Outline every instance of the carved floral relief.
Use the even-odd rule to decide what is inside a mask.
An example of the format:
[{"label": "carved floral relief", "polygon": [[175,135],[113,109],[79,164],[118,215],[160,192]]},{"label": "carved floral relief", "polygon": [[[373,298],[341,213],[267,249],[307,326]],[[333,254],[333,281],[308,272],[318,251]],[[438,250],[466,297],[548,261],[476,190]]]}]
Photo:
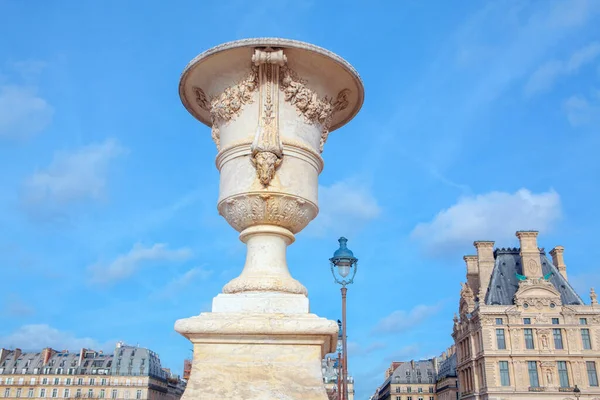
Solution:
[{"label": "carved floral relief", "polygon": [[233,228],[240,232],[248,227],[261,224],[269,224],[283,227],[294,233],[301,231],[317,215],[318,211],[317,206],[312,203],[298,197],[280,194],[255,193],[253,194],[246,194],[233,197],[221,201],[218,206],[219,213],[224,217]]},{"label": "carved floral relief", "polygon": [[335,99],[331,99],[327,97],[321,98],[313,91],[307,87],[305,82],[292,70],[284,65],[281,69],[280,87],[284,94],[284,99],[288,102],[296,107],[298,114],[303,116],[306,122],[312,124],[317,123],[322,126],[322,131],[320,145],[321,153],[328,137],[331,119],[335,112],[345,109],[349,105],[348,97],[350,90],[345,88],[339,92]]}]

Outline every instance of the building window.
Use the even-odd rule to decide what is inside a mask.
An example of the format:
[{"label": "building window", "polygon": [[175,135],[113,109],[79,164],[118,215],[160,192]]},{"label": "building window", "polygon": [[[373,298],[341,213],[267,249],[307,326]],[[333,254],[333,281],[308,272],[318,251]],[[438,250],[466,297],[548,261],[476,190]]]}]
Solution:
[{"label": "building window", "polygon": [[64,389],[63,396],[65,398],[69,398],[70,396],[70,389]]},{"label": "building window", "polygon": [[396,387],[396,393],[400,393],[401,392],[401,388],[400,387]]},{"label": "building window", "polygon": [[554,343],[555,349],[560,350],[564,349],[563,348],[562,332],[560,328],[555,328],[554,330],[553,328],[553,333]]},{"label": "building window", "polygon": [[107,384],[107,380],[106,378],[102,378],[101,381],[101,385],[103,385],[103,386]]},{"label": "building window", "polygon": [[136,395],[136,399],[138,399],[138,400],[142,398],[142,390],[137,390]]},{"label": "building window", "polygon": [[60,379],[58,378],[54,378],[53,383],[55,385],[59,385],[60,381]]},{"label": "building window", "polygon": [[65,384],[67,385],[71,385],[72,381],[72,379],[70,378],[66,378],[65,380]]},{"label": "building window", "polygon": [[506,361],[499,361],[499,365],[501,381],[501,385],[504,386],[510,386],[510,377],[508,367],[508,362]]},{"label": "building window", "polygon": [[524,317],[523,322],[526,325],[530,325],[531,323],[531,319],[529,318],[525,318]]},{"label": "building window", "polygon": [[42,384],[47,385],[48,383],[48,378],[43,378],[42,380]]},{"label": "building window", "polygon": [[105,389],[101,389],[100,391],[99,398],[104,399],[105,397]]},{"label": "building window", "polygon": [[12,385],[13,383],[13,378],[7,378],[6,380],[6,384],[8,385]]},{"label": "building window", "polygon": [[526,349],[534,349],[533,332],[531,328],[528,328],[524,329],[524,335],[526,347]]},{"label": "building window", "polygon": [[412,391],[412,387],[408,386],[407,389],[407,393],[411,393]]},{"label": "building window", "polygon": [[585,350],[589,350],[591,349],[591,345],[589,329],[585,328],[586,329],[581,329],[581,333],[583,348]]},{"label": "building window", "polygon": [[75,398],[76,396],[76,398],[80,398],[82,393],[82,390],[81,389],[77,389],[76,392]]},{"label": "building window", "polygon": [[113,389],[111,394],[111,398],[114,399],[118,398],[117,397],[117,390],[115,389]]},{"label": "building window", "polygon": [[4,393],[4,397],[10,397],[10,388],[6,388]]},{"label": "building window", "polygon": [[125,390],[124,393],[124,397],[125,399],[129,399],[129,390]]},{"label": "building window", "polygon": [[597,376],[596,365],[594,361],[587,361],[586,363],[588,378],[589,386],[596,387],[598,386],[598,378]]},{"label": "building window", "polygon": [[87,397],[89,398],[93,398],[93,389],[88,389],[88,392]]},{"label": "building window", "polygon": [[587,318],[580,318],[579,321],[580,325],[587,325]]},{"label": "building window", "polygon": [[503,325],[503,319],[501,318],[496,318],[495,321],[496,321],[496,325]]},{"label": "building window", "polygon": [[29,388],[28,393],[28,398],[33,398],[34,396],[34,390],[33,388]]},{"label": "building window", "polygon": [[555,325],[559,325],[559,318],[552,318],[552,324]]},{"label": "building window", "polygon": [[429,387],[429,393],[434,393],[434,388],[433,387]]},{"label": "building window", "polygon": [[530,383],[530,387],[539,387],[539,383],[537,366],[537,362],[535,361],[528,361],[528,371]]},{"label": "building window", "polygon": [[429,400],[434,400],[434,398],[435,397],[431,396],[430,395]]},{"label": "building window", "polygon": [[30,380],[30,384],[33,385],[35,385],[36,380],[35,378],[31,378]]},{"label": "building window", "polygon": [[52,390],[51,397],[54,398],[58,397],[58,388],[57,390],[56,388]]},{"label": "building window", "polygon": [[77,383],[77,385],[83,385],[83,378],[78,378]]},{"label": "building window", "polygon": [[505,333],[504,329],[496,329],[497,343],[497,348],[500,349],[506,349],[505,334],[503,333]]},{"label": "building window", "polygon": [[401,397],[400,396],[396,396],[396,400],[401,400]]},{"label": "building window", "polygon": [[559,361],[557,362],[557,366],[559,377],[560,387],[565,388],[570,387],[568,374],[567,365],[565,361]]},{"label": "building window", "polygon": [[90,378],[89,383],[91,385],[95,385],[95,378]]},{"label": "building window", "polygon": [[16,393],[16,397],[19,398],[21,397],[22,388],[17,388]]}]

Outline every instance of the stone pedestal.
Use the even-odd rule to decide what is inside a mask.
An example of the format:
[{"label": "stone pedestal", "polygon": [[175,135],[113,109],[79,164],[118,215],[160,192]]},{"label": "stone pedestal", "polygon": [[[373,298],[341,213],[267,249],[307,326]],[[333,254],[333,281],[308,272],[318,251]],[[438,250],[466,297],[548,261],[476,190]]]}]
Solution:
[{"label": "stone pedestal", "polygon": [[194,361],[184,399],[284,399],[327,400],[321,376],[321,359],[335,348],[338,327],[336,323],[310,314],[306,288],[291,276],[286,262],[286,248],[295,241],[294,235],[303,229],[318,213],[318,177],[323,167],[322,150],[330,132],[345,124],[356,115],[363,102],[363,88],[358,74],[347,62],[326,50],[304,43],[289,40],[264,38],[231,42],[209,50],[195,58],[184,70],[179,87],[182,102],[192,115],[212,128],[212,137],[218,149],[216,164],[220,172],[219,212],[240,235],[247,248],[246,262],[240,276],[226,284],[222,293],[214,297],[212,312],[177,321],[174,328],[194,344]]}]

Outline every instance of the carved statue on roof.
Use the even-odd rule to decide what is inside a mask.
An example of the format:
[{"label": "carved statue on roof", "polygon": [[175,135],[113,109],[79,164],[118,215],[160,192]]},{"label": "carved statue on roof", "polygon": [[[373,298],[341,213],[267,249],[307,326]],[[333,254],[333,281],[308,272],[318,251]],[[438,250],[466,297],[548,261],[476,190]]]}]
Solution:
[{"label": "carved statue on roof", "polygon": [[473,300],[474,302],[474,294],[468,283],[461,283],[462,288],[461,291],[461,297],[468,301]]},{"label": "carved statue on roof", "polygon": [[597,305],[598,303],[597,295],[594,289],[595,288],[591,288],[590,290],[590,294],[591,304],[593,305]]}]

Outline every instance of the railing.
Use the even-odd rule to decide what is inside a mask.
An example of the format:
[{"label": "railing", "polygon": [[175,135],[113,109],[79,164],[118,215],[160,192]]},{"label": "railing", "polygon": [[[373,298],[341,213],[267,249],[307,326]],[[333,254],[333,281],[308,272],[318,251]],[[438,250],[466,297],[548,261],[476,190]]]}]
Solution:
[{"label": "railing", "polygon": [[560,387],[559,390],[559,392],[569,392],[573,393],[574,389],[574,387]]},{"label": "railing", "polygon": [[531,392],[542,392],[546,391],[546,388],[544,387],[530,387],[527,389]]}]

